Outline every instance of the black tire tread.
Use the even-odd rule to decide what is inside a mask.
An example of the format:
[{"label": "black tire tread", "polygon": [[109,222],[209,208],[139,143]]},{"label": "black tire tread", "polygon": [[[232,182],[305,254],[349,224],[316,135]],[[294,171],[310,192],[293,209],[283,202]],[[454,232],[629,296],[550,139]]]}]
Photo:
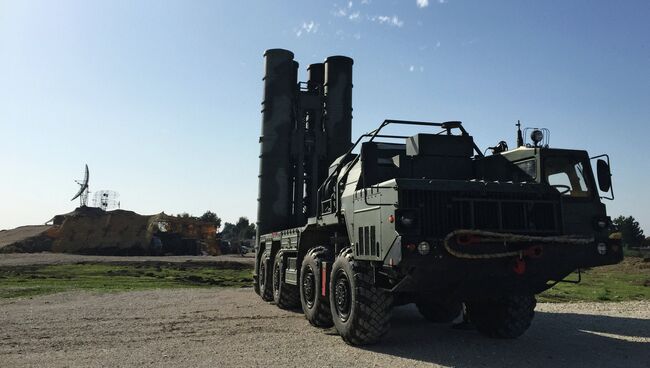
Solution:
[{"label": "black tire tread", "polygon": [[[268,265],[272,263],[271,258],[266,255],[262,255],[260,262],[265,262],[265,270],[264,275],[258,272],[258,286],[260,289],[260,295],[263,300],[268,302],[273,301],[272,278],[272,266],[270,267]],[[262,285],[260,284],[260,280],[263,276],[264,280],[264,287],[262,290]]]},{"label": "black tire tread", "polygon": [[357,298],[358,313],[355,318],[349,321],[351,324],[345,333],[339,332],[344,341],[351,345],[367,345],[376,343],[390,330],[390,311],[393,299],[391,294],[375,287],[372,282],[372,278],[368,270],[353,259],[353,252],[351,248],[347,248],[341,251],[339,257],[344,257],[351,265],[354,273],[355,291]]},{"label": "black tire tread", "polygon": [[470,320],[479,332],[490,337],[508,339],[513,339],[519,337],[529,328],[534,317],[534,309],[536,305],[536,300],[534,296],[509,296],[495,300],[466,303]]},{"label": "black tire tread", "polygon": [[[311,318],[307,318],[311,325],[322,328],[328,328],[333,326],[333,323],[330,308],[329,298],[327,297],[323,298],[319,293],[320,302],[317,304],[315,312]],[[307,252],[307,256],[312,256],[317,264],[321,264],[321,262],[329,260],[331,258],[329,250],[321,245],[316,247],[312,248]],[[300,289],[298,289],[299,299],[300,301]],[[298,281],[302,283],[302,280]]]},{"label": "black tire tread", "polygon": [[415,303],[420,314],[428,321],[432,323],[450,323],[460,315],[462,308],[461,303],[456,303],[452,302],[450,303],[438,302],[429,297],[421,296]]},{"label": "black tire tread", "polygon": [[[275,271],[276,263],[280,261],[280,271],[279,290],[273,290],[273,294],[274,300],[277,306],[282,309],[293,309],[300,305],[300,298],[298,286],[290,285],[283,281],[284,277],[284,266],[281,261],[282,257],[279,253],[274,261],[273,272],[273,278],[276,274]],[[275,286],[275,280],[273,280],[273,289]]]}]

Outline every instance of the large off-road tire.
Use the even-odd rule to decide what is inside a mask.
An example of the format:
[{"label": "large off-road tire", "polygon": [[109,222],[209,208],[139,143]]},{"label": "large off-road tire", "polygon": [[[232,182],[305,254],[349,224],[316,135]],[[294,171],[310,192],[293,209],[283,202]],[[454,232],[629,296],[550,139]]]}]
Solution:
[{"label": "large off-road tire", "polygon": [[256,273],[253,278],[253,287],[256,294],[261,296],[261,294],[259,284],[259,271],[258,269],[259,265],[259,261],[257,261],[255,267],[256,267],[255,272],[256,270]]},{"label": "large off-road tire", "polygon": [[267,254],[263,254],[260,260],[258,268],[258,285],[260,292],[261,298],[265,301],[273,301],[272,278],[272,270],[269,266],[270,262],[270,258]]},{"label": "large off-road tire", "polygon": [[352,248],[346,248],[340,252],[333,264],[330,279],[330,300],[332,317],[335,327],[345,342],[351,345],[366,345],[378,342],[388,331],[390,327],[390,313],[392,302],[391,294],[374,286],[371,270],[353,259]]},{"label": "large off-road tire", "polygon": [[300,297],[298,288],[296,286],[285,283],[285,264],[281,255],[277,254],[274,261],[272,278],[273,282],[273,300],[278,307],[284,309],[293,309],[300,305]]},{"label": "large off-road tire", "polygon": [[322,262],[331,260],[330,252],[325,247],[316,247],[309,250],[303,259],[301,269],[299,283],[300,281],[300,301],[306,318],[313,326],[327,328],[333,325],[328,296],[322,297],[322,278],[321,268]]},{"label": "large off-road tire", "polygon": [[530,327],[534,314],[534,309],[536,305],[536,300],[534,296],[509,296],[497,299],[474,302],[467,302],[467,312],[470,320],[479,332],[490,337],[511,339],[519,337]]},{"label": "large off-road tire", "polygon": [[460,315],[462,308],[462,303],[458,302],[450,302],[437,300],[433,297],[428,295],[420,295],[416,301],[416,305],[421,315],[428,321],[434,323],[450,323]]}]

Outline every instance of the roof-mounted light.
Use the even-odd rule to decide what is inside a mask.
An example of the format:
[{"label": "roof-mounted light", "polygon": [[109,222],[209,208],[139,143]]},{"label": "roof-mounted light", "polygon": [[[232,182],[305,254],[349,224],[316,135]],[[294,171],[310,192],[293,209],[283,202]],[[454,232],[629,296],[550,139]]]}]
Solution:
[{"label": "roof-mounted light", "polygon": [[536,130],[533,130],[530,137],[532,141],[533,141],[535,146],[538,146],[540,142],[542,142],[544,138],[544,135],[542,131],[538,129],[534,129]]},{"label": "roof-mounted light", "polygon": [[529,136],[531,143],[525,143],[526,147],[537,147],[548,148],[549,146],[550,131],[546,128],[524,128],[524,136]]}]

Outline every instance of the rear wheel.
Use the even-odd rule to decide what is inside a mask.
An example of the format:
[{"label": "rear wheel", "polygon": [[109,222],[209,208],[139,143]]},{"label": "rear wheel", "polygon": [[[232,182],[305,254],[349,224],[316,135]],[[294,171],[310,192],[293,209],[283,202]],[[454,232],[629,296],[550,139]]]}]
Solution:
[{"label": "rear wheel", "polygon": [[330,286],[330,300],[332,317],[335,327],[345,342],[352,345],[364,345],[376,343],[387,333],[390,327],[390,310],[392,302],[392,296],[383,290],[376,288],[373,284],[370,269],[364,267],[353,259],[352,249],[346,247],[337,257],[332,267]]},{"label": "rear wheel", "polygon": [[498,338],[516,338],[520,336],[530,327],[534,314],[534,309],[536,305],[535,296],[511,296],[485,301],[471,302],[467,302],[467,312],[470,320],[474,325],[478,331],[487,336]]},{"label": "rear wheel", "polygon": [[313,325],[317,327],[331,327],[333,323],[330,311],[330,304],[327,296],[323,296],[322,287],[322,273],[321,271],[322,263],[330,259],[329,253],[327,249],[323,247],[316,247],[309,250],[303,259],[301,268],[300,279],[300,299],[303,311],[307,320]]},{"label": "rear wheel", "polygon": [[459,302],[442,302],[428,295],[420,295],[416,301],[416,305],[421,315],[428,321],[434,323],[447,323],[452,321],[460,315],[462,308],[462,304]]},{"label": "rear wheel", "polygon": [[300,305],[300,300],[299,291],[296,286],[285,283],[285,269],[282,255],[278,254],[275,258],[273,269],[273,299],[278,307],[284,309],[291,309]]},{"label": "rear wheel", "polygon": [[273,291],[271,287],[271,282],[270,282],[272,278],[271,271],[268,266],[270,262],[269,258],[266,253],[261,256],[258,271],[258,281],[259,293],[264,301],[273,301]]}]

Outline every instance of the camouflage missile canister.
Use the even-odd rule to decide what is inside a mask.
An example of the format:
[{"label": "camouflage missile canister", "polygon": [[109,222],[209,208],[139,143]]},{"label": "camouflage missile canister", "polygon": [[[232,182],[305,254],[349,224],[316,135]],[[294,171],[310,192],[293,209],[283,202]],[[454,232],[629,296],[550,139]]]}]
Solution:
[{"label": "camouflage missile canister", "polygon": [[352,101],[352,73],[353,59],[343,56],[329,56],[325,62],[325,108],[326,112],[325,125],[325,129],[327,133],[327,162],[330,163],[340,156],[346,153],[351,145]]},{"label": "camouflage missile canister", "polygon": [[294,56],[292,52],[281,49],[271,49],[264,52],[265,62],[264,91],[262,106],[262,128],[260,140],[261,150],[260,159],[259,187],[257,220],[259,233],[263,234],[269,231],[287,227],[290,220],[291,198],[291,165],[290,158],[291,136],[294,122],[293,109],[296,90],[298,63],[293,60]]}]

